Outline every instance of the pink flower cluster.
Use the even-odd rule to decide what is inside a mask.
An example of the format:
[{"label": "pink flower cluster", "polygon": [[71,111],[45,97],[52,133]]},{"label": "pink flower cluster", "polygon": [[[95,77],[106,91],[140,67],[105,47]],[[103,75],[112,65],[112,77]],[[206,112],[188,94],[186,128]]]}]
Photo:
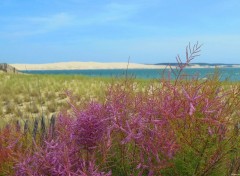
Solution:
[{"label": "pink flower cluster", "polygon": [[[187,48],[186,63],[182,63],[178,56],[179,66],[175,82],[169,79],[163,79],[158,82],[154,82],[140,91],[142,87],[132,80],[128,79],[111,85],[106,92],[106,100],[103,102],[91,102],[84,104],[84,108],[78,108],[72,100],[70,94],[68,94],[72,108],[72,113],[61,113],[58,117],[55,128],[56,131],[51,130],[51,137],[46,138],[42,145],[36,145],[32,152],[25,155],[16,162],[15,167],[16,175],[20,176],[31,175],[64,175],[109,176],[113,174],[132,175],[161,175],[164,169],[174,167],[174,159],[180,156],[181,152],[196,156],[200,161],[191,171],[191,175],[203,175],[210,172],[212,168],[218,168],[213,164],[218,164],[224,152],[223,147],[231,140],[227,140],[227,132],[232,129],[227,127],[228,123],[235,113],[231,110],[232,106],[228,102],[228,91],[223,89],[210,79],[205,81],[200,81],[194,77],[189,80],[181,80],[180,73],[198,53],[199,47],[197,43],[192,50]],[[189,49],[191,54],[187,55]],[[200,160],[204,158],[204,163]]]}]

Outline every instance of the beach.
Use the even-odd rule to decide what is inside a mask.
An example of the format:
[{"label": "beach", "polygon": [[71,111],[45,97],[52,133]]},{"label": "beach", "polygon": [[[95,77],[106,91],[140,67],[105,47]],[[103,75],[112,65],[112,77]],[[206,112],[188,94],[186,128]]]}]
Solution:
[{"label": "beach", "polygon": [[130,64],[123,62],[114,63],[110,63],[90,62],[59,62],[59,63],[39,64],[9,64],[11,65],[17,69],[20,70],[75,70],[79,69],[79,70],[98,69],[128,69],[126,68],[133,69],[161,69],[165,68],[165,66],[155,65],[147,65],[143,64],[129,63]]},{"label": "beach", "polygon": [[[107,63],[95,62],[60,62],[56,63],[36,64],[9,64],[14,67],[18,70],[80,70],[99,69],[128,69],[126,68],[133,69],[164,69],[170,66],[166,65],[158,65],[140,64],[136,63],[118,62]],[[198,64],[192,64],[187,68],[214,68],[217,66],[202,66]],[[239,67],[240,69],[240,65],[233,65],[231,66],[236,68]],[[221,68],[225,66],[223,65],[218,65],[217,67]]]}]

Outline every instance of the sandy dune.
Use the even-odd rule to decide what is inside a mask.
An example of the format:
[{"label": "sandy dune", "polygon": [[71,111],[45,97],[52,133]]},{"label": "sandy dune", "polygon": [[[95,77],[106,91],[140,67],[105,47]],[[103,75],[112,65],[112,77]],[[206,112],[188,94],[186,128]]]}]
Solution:
[{"label": "sandy dune", "polygon": [[[59,62],[59,63],[39,64],[9,64],[19,70],[76,70],[99,69],[127,69],[127,67],[130,69],[163,69],[167,67],[167,65],[149,65],[133,63],[126,63],[122,62],[116,63],[109,63],[91,62]],[[201,66],[197,64],[193,64],[187,68],[215,68],[215,66]],[[240,65],[232,65],[232,67],[239,68],[240,68]],[[219,65],[218,68],[224,67],[223,65]]]},{"label": "sandy dune", "polygon": [[149,65],[139,64],[131,63],[130,62],[128,66],[128,63],[107,63],[89,62],[62,62],[60,63],[39,64],[9,64],[19,70],[66,70],[83,69],[81,70],[88,69],[126,69],[127,67],[130,69],[160,69],[165,68],[165,66]]}]

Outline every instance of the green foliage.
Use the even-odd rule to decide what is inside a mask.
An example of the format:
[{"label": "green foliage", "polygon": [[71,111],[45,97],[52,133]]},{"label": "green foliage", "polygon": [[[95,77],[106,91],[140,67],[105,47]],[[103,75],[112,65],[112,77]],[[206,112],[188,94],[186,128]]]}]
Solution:
[{"label": "green foliage", "polygon": [[52,113],[56,113],[62,108],[69,108],[67,104],[67,98],[64,91],[68,90],[74,92],[79,95],[83,99],[100,99],[104,102],[104,90],[109,82],[111,82],[111,78],[95,78],[82,76],[54,75],[34,75],[20,74],[16,75],[12,74],[0,74],[0,84],[1,82],[0,90],[1,94],[0,95],[1,108],[0,113],[0,118],[20,118],[18,114],[23,114],[25,118],[28,117],[35,117],[34,113],[35,115],[43,113],[49,117]]}]

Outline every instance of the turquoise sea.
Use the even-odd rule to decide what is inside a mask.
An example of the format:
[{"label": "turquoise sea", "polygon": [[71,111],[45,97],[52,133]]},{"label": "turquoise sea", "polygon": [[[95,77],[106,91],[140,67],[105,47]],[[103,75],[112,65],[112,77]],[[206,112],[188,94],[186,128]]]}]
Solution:
[{"label": "turquoise sea", "polygon": [[[98,77],[116,77],[125,76],[127,71],[127,75],[136,77],[137,78],[143,78],[148,79],[157,78],[161,78],[163,74],[163,70],[161,69],[130,69],[126,70],[122,69],[96,69],[94,70],[37,70],[39,71],[33,70],[24,71],[22,72],[33,74],[50,74],[57,75],[55,74],[76,75],[82,75]],[[220,80],[240,81],[240,68],[218,68],[217,70],[214,68],[187,68],[183,71],[185,75],[196,75],[201,79],[205,79],[210,76],[214,74],[214,72],[218,71],[219,72]],[[165,75],[167,76],[169,71],[170,70],[165,69]],[[174,75],[171,76],[174,78]]]}]

